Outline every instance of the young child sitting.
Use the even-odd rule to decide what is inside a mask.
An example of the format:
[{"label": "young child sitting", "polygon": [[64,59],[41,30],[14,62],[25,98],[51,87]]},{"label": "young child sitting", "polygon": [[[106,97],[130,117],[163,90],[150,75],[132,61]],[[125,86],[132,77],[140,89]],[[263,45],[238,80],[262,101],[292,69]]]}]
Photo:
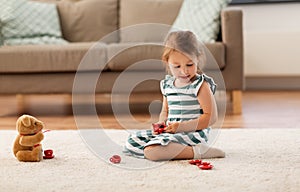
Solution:
[{"label": "young child sitting", "polygon": [[217,119],[217,111],[216,102],[213,95],[217,86],[212,79],[200,71],[199,66],[203,64],[205,57],[204,53],[195,35],[189,31],[176,31],[170,33],[166,39],[165,46],[162,58],[169,73],[164,80],[160,81],[161,90],[163,97],[163,104],[158,123],[167,123],[161,134],[152,130],[142,130],[130,135],[125,146],[126,151],[135,156],[155,161],[161,160],[182,159],[192,159],[225,157],[225,153],[220,149],[209,147],[207,143],[210,127]]}]

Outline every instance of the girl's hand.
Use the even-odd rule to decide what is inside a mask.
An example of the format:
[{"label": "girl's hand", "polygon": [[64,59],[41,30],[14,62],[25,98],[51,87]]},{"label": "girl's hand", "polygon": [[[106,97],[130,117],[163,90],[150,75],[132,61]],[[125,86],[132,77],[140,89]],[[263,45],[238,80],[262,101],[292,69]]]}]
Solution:
[{"label": "girl's hand", "polygon": [[169,123],[169,127],[168,125],[164,130],[164,132],[169,133],[174,133],[172,134],[176,133],[180,124],[181,123],[176,122],[174,123]]},{"label": "girl's hand", "polygon": [[152,134],[155,135],[162,133],[164,129],[165,125],[165,123],[163,122],[156,122],[158,123],[153,123],[152,126]]}]

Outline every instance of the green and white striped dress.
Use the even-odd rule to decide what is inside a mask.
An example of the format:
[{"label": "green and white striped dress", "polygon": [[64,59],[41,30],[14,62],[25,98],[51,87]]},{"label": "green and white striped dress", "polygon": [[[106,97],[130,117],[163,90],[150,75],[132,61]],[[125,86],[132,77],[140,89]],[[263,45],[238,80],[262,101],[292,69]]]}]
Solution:
[{"label": "green and white striped dress", "polygon": [[[167,75],[165,79],[160,82],[161,90],[162,94],[166,97],[168,104],[168,115],[167,124],[174,122],[179,122],[186,121],[199,118],[203,112],[197,98],[198,93],[201,86],[204,81],[208,82],[210,86],[212,92],[215,93],[216,85],[212,79],[204,74],[197,74],[195,80],[190,84],[186,86],[178,88],[174,86],[175,78],[169,75]],[[133,133],[129,136],[125,146],[125,153],[139,157],[144,158],[144,154],[143,149],[147,146],[155,144],[159,144],[164,146],[169,144],[170,142],[174,142],[189,146],[192,146],[201,143],[205,143],[208,141],[208,137],[210,128],[207,128],[202,130],[191,132],[185,132],[172,134],[170,133],[164,133],[157,135],[153,135],[151,130],[143,130]]]}]

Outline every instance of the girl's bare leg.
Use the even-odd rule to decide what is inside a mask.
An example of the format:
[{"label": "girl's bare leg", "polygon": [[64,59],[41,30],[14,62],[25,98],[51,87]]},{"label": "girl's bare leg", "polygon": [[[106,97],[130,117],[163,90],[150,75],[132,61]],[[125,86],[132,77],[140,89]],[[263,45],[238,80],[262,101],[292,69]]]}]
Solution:
[{"label": "girl's bare leg", "polygon": [[211,158],[223,158],[225,157],[225,153],[221,150],[217,148],[210,147],[207,145],[203,144],[199,144],[192,147],[172,142],[166,146],[156,145],[152,145],[145,147],[144,152],[145,157],[150,160],[157,161],[161,160],[190,159],[200,158],[204,159]]},{"label": "girl's bare leg", "polygon": [[191,146],[187,146],[177,143],[172,142],[166,146],[156,145],[152,145],[145,147],[144,152],[145,157],[150,160],[157,161],[162,160],[181,159],[192,159],[194,158],[194,154],[193,149]]}]

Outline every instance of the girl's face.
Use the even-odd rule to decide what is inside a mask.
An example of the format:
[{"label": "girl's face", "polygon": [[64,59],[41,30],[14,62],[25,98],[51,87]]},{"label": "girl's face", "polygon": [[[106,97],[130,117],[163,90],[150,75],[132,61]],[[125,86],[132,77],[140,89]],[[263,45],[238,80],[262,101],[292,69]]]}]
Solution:
[{"label": "girl's face", "polygon": [[185,55],[179,52],[175,51],[174,51],[169,55],[168,64],[169,68],[172,75],[181,83],[185,84],[190,82],[192,78],[194,78],[196,74],[197,70],[197,59],[191,59]]}]

